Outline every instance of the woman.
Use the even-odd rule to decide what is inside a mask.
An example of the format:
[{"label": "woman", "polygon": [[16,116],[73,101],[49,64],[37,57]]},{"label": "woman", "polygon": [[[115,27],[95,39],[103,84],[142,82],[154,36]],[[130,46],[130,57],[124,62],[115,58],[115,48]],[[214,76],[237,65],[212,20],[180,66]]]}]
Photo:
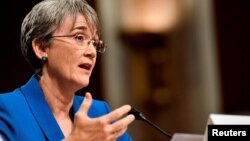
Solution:
[{"label": "woman", "polygon": [[105,47],[99,37],[99,25],[96,13],[84,0],[44,0],[33,7],[33,9],[28,13],[23,21],[21,29],[21,50],[27,60],[35,70],[35,73],[27,83],[14,91],[0,95],[0,134],[4,140],[17,141],[57,141],[61,140],[70,141],[112,141],[116,140],[121,141],[127,141],[132,140],[126,131],[127,127],[134,119],[134,115],[127,115],[131,108],[129,105],[125,105],[111,112],[108,105],[104,101],[92,100],[91,93],[86,93],[84,98],[80,96],[76,96],[75,92],[89,84],[89,79],[96,61],[97,52],[104,53]]}]

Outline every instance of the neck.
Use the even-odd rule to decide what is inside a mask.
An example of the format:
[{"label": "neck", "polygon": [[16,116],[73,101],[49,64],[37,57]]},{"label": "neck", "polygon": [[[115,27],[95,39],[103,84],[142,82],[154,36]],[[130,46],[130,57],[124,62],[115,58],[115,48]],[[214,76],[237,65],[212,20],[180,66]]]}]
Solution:
[{"label": "neck", "polygon": [[69,112],[71,107],[72,107],[74,94],[73,90],[72,92],[71,92],[65,88],[60,87],[57,82],[56,82],[51,79],[46,79],[46,77],[41,76],[40,80],[39,82],[43,91],[45,98],[49,105],[55,117],[56,116],[69,116]]},{"label": "neck", "polygon": [[66,136],[71,132],[73,124],[72,120],[70,116],[70,110],[72,106],[74,97],[75,91],[69,88],[70,87],[64,87],[68,85],[60,83],[62,81],[55,81],[57,80],[52,78],[44,76],[41,76],[39,82],[44,94],[46,100],[51,109],[52,112],[54,116],[64,135]]}]

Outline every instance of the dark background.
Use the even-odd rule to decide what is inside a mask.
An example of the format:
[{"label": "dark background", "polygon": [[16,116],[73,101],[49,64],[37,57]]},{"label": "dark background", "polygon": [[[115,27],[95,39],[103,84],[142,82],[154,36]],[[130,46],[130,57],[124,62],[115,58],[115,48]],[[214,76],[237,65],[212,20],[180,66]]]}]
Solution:
[{"label": "dark background", "polygon": [[[214,13],[215,19],[216,35],[217,45],[219,53],[219,66],[222,85],[222,96],[223,110],[227,113],[233,113],[245,111],[250,111],[250,106],[249,102],[250,98],[250,59],[249,28],[250,24],[249,19],[249,8],[240,1],[226,0],[214,0],[215,9]],[[40,0],[24,0],[20,1],[12,0],[8,0],[0,7],[1,13],[1,44],[0,61],[1,65],[0,82],[0,93],[10,91],[23,84],[29,79],[33,72],[32,68],[28,64],[23,57],[20,50],[19,42],[21,22],[33,5]],[[99,64],[97,63],[89,88],[91,92],[98,94],[96,97],[101,99],[102,93],[100,70]],[[92,1],[92,5],[94,6],[94,2]]]},{"label": "dark background", "polygon": [[250,96],[250,48],[249,37],[250,27],[249,4],[244,3],[240,0],[238,1],[228,0],[214,0],[215,6],[215,14],[217,39],[219,54],[219,62],[220,72],[222,83],[222,88],[224,111],[227,113],[248,112],[249,115],[250,107],[250,102],[249,104]]}]

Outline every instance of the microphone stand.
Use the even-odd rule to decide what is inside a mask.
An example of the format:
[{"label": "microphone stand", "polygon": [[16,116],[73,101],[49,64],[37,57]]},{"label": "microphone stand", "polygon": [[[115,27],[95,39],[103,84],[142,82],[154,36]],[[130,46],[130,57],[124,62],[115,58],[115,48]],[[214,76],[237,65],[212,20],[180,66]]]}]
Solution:
[{"label": "microphone stand", "polygon": [[172,135],[164,131],[156,125],[149,120],[141,113],[134,108],[133,108],[127,113],[130,114],[134,115],[136,120],[140,120],[145,122],[149,125],[154,128],[165,136],[171,139],[172,137]]}]

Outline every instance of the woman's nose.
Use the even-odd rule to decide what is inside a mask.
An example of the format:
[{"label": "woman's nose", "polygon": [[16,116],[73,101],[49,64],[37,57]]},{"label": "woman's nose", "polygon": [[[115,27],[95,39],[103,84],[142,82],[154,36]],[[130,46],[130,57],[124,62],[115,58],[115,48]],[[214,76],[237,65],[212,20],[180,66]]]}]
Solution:
[{"label": "woman's nose", "polygon": [[97,53],[96,48],[92,45],[94,44],[89,44],[87,48],[86,48],[84,52],[84,56],[91,58],[91,59],[96,57]]}]

